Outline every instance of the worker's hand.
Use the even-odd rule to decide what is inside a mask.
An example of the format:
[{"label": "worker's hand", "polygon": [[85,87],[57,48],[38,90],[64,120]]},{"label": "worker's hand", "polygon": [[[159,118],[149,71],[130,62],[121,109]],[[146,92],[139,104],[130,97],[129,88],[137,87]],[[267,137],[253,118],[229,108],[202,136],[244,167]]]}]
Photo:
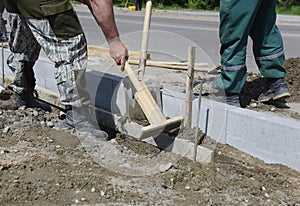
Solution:
[{"label": "worker's hand", "polygon": [[109,41],[108,40],[109,47],[109,51],[111,56],[115,61],[117,65],[121,65],[121,71],[124,71],[125,67],[125,62],[127,61],[128,57],[128,51],[124,44],[123,44],[119,38],[120,37],[118,37],[113,39]]}]

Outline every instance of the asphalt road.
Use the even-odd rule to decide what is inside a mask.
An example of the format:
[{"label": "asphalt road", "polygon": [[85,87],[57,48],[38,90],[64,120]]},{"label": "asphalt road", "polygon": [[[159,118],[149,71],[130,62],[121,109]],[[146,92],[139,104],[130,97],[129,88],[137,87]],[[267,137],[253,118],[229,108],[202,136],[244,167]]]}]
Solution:
[{"label": "asphalt road", "polygon": [[[189,12],[179,11],[175,12],[159,11],[154,10],[152,14],[149,42],[149,49],[152,60],[178,61],[177,60],[183,61],[187,59],[188,46],[196,46],[196,62],[206,62],[211,64],[211,66],[219,64],[219,46],[220,48],[218,33],[219,20],[218,13],[212,12]],[[122,39],[128,47],[130,51],[139,51],[140,48],[144,17],[144,12],[129,11],[124,9],[116,8],[115,13],[116,22]],[[282,33],[284,41],[286,54],[287,58],[300,56],[300,47],[298,46],[300,41],[300,17],[278,15],[278,25]],[[105,46],[105,41],[103,35],[92,16],[85,6],[76,6],[77,13],[84,29],[88,40],[88,44],[93,45]],[[247,54],[247,61],[249,70],[255,70],[256,68],[252,55],[251,49],[251,41],[249,38],[249,44]]]}]

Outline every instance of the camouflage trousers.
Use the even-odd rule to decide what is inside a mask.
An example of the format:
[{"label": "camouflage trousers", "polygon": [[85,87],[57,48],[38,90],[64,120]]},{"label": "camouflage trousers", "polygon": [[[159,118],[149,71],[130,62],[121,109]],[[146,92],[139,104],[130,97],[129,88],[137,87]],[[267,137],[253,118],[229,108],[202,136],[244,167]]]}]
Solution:
[{"label": "camouflage trousers", "polygon": [[2,0],[0,0],[0,42],[6,42],[7,40],[7,36],[5,24],[5,20],[3,19],[4,5],[4,1]]},{"label": "camouflage trousers", "polygon": [[85,77],[85,72],[87,65],[87,47],[85,35],[81,34],[74,37],[63,40],[57,38],[52,30],[48,20],[44,19],[40,20],[36,19],[26,19],[18,14],[9,14],[9,22],[11,30],[9,41],[9,45],[11,53],[7,61],[8,65],[15,75],[13,86],[15,92],[19,94],[32,90],[35,86],[35,79],[33,69],[33,65],[39,56],[41,48],[52,62],[54,63],[54,77],[56,81],[60,100],[62,104],[67,105],[75,106],[79,107],[90,103],[90,97],[88,93],[85,89],[86,82]]}]

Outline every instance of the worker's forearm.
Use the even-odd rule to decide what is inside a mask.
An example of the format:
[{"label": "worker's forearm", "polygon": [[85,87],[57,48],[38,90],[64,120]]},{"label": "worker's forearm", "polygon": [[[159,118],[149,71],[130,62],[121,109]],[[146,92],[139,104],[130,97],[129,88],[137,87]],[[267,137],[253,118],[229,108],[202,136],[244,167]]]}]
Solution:
[{"label": "worker's forearm", "polygon": [[115,22],[113,10],[113,5],[112,0],[81,0],[81,2],[86,4],[88,5],[98,24],[101,28],[107,41],[110,42],[114,39],[119,37],[119,35]]}]

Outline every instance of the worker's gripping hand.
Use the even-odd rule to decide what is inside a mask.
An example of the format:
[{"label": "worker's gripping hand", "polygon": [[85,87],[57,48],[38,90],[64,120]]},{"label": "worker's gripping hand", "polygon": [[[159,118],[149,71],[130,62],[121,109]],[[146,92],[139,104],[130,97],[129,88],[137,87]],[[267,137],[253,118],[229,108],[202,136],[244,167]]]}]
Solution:
[{"label": "worker's gripping hand", "polygon": [[128,51],[124,44],[123,44],[119,38],[120,37],[118,37],[113,39],[109,41],[108,40],[109,47],[109,51],[111,56],[115,61],[117,65],[121,65],[121,71],[124,71],[125,67],[125,62],[127,61],[128,57]]}]

